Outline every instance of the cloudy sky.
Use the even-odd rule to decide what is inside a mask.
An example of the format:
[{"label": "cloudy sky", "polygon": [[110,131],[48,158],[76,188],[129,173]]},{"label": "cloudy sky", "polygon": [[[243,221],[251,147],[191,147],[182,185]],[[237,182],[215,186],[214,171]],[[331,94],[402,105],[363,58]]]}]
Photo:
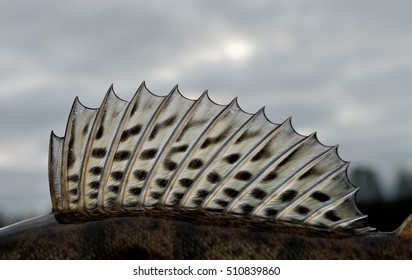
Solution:
[{"label": "cloudy sky", "polygon": [[149,89],[156,94],[166,95],[176,83],[184,95],[193,98],[198,97],[207,88],[212,99],[223,105],[238,95],[240,107],[249,112],[254,112],[265,105],[268,117],[277,124],[290,116],[297,131],[305,135],[317,130],[321,142],[327,145],[340,144],[339,152],[342,158],[352,162],[351,167],[367,165],[378,171],[381,179],[389,183],[398,167],[412,170],[412,36],[412,1],[315,0],[311,1],[146,1],[14,1],[1,0],[0,16],[0,213],[11,215],[26,213],[47,213],[50,208],[47,177],[47,155],[50,130],[62,137],[71,105],[76,95],[88,107],[98,107],[110,84],[114,83],[116,93],[123,99],[130,100],[140,83],[145,80]]}]

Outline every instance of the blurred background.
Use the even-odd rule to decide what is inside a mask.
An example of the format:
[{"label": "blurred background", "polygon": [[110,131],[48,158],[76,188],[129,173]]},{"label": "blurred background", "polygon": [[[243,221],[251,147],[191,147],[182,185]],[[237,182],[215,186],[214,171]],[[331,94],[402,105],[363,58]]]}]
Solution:
[{"label": "blurred background", "polygon": [[116,94],[128,101],[144,79],[149,89],[157,95],[166,95],[176,83],[183,95],[196,99],[208,88],[212,100],[225,105],[238,95],[240,106],[249,113],[266,106],[267,117],[278,124],[292,115],[294,128],[303,135],[317,131],[319,140],[326,145],[340,144],[339,153],[344,160],[350,161],[349,174],[351,181],[360,188],[357,199],[363,213],[369,214],[370,224],[381,230],[394,230],[412,210],[412,47],[412,1],[355,0],[213,1],[44,1],[0,0],[0,224],[4,225],[21,219],[46,213],[51,210],[47,174],[47,156],[50,130],[63,137],[69,111],[76,95],[88,107],[98,107],[110,84],[114,83]]}]

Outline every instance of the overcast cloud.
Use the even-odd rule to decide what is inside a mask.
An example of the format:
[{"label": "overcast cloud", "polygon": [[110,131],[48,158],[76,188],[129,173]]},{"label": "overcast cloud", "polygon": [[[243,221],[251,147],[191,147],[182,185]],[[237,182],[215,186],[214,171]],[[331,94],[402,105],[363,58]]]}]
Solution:
[{"label": "overcast cloud", "polygon": [[201,1],[73,1],[1,1],[0,20],[0,212],[14,215],[28,212],[45,213],[50,210],[47,176],[47,156],[50,131],[63,136],[68,114],[75,96],[79,96],[82,103],[90,107],[98,107],[110,84],[114,83],[116,93],[125,100],[130,100],[140,83],[145,80],[149,89],[156,94],[166,95],[176,83],[184,96],[196,98],[207,88],[212,99],[219,103],[226,103],[238,95],[240,107],[249,112],[254,112],[264,105],[269,119],[278,123],[293,115],[293,125],[299,133],[306,134],[316,131],[321,142],[327,145],[340,144],[339,154],[355,166],[368,165],[378,171],[383,181],[389,182],[399,166],[412,171],[412,78],[412,1],[363,1],[357,0],[331,1]]}]

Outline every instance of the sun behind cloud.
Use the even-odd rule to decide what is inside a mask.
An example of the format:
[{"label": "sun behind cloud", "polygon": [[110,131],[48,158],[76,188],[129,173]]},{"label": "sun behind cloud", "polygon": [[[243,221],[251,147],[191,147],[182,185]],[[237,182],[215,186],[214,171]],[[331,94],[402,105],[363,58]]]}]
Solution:
[{"label": "sun behind cloud", "polygon": [[224,47],[224,52],[226,57],[232,60],[239,61],[241,61],[249,59],[253,53],[253,48],[252,44],[246,41],[236,40],[232,41],[229,41]]}]

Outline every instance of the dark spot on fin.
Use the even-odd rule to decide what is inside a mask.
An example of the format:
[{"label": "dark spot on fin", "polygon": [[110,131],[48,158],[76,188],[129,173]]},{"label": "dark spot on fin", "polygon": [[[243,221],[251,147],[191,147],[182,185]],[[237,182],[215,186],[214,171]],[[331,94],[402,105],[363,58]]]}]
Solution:
[{"label": "dark spot on fin", "polygon": [[194,198],[193,203],[197,206],[202,205],[200,204],[204,201],[200,199],[195,199]]},{"label": "dark spot on fin", "polygon": [[264,146],[251,160],[253,162],[270,157],[271,156],[269,146],[268,144]]},{"label": "dark spot on fin", "polygon": [[257,189],[253,189],[253,192],[252,190],[251,195],[255,198],[260,200],[266,197],[267,195],[267,193],[263,190],[256,188]]},{"label": "dark spot on fin", "polygon": [[152,131],[151,132],[150,137],[149,135],[149,140],[153,140],[156,136],[158,133],[159,129],[158,125],[155,125]]},{"label": "dark spot on fin", "polygon": [[100,166],[96,166],[91,168],[90,167],[89,171],[91,174],[96,175],[101,175],[102,171],[102,168]]},{"label": "dark spot on fin", "polygon": [[125,172],[119,171],[114,171],[111,173],[111,177],[115,180],[118,181],[122,180],[124,173]]},{"label": "dark spot on fin", "polygon": [[88,123],[84,126],[83,130],[82,134],[83,132],[83,136],[86,136],[89,128],[89,124]]},{"label": "dark spot on fin", "polygon": [[161,128],[162,129],[168,127],[174,124],[175,120],[176,122],[177,115],[172,115],[172,116],[162,122],[155,125],[149,137],[149,141],[153,140],[157,135]]},{"label": "dark spot on fin", "polygon": [[238,195],[239,191],[235,189],[231,188],[225,188],[223,191],[225,195],[226,195],[232,198],[236,197]]},{"label": "dark spot on fin", "polygon": [[188,178],[183,178],[179,180],[180,185],[186,188],[188,188],[193,184],[193,180]]},{"label": "dark spot on fin", "polygon": [[273,170],[265,176],[262,180],[262,182],[266,182],[271,181],[277,178],[277,174],[275,170]]},{"label": "dark spot on fin", "polygon": [[329,220],[333,222],[336,222],[340,220],[340,217],[336,215],[335,211],[331,210],[325,213],[325,217]]},{"label": "dark spot on fin", "polygon": [[124,130],[126,131],[123,131],[120,138],[120,142],[123,142],[127,140],[130,136],[130,134],[128,130]]},{"label": "dark spot on fin", "polygon": [[129,189],[129,193],[133,195],[139,195],[141,192],[141,188],[135,187],[133,187]]},{"label": "dark spot on fin", "polygon": [[168,159],[165,159],[163,163],[163,165],[168,171],[172,171],[176,169],[177,167],[177,163]]},{"label": "dark spot on fin", "polygon": [[94,148],[92,151],[92,156],[96,158],[103,158],[105,157],[107,152],[105,148]]},{"label": "dark spot on fin", "polygon": [[219,199],[215,201],[217,202],[216,203],[221,206],[224,207],[225,207],[230,203],[228,201],[224,201],[224,200]]},{"label": "dark spot on fin", "polygon": [[287,190],[283,192],[280,197],[281,201],[286,202],[288,202],[294,199],[298,193],[296,192],[298,191],[292,190]]},{"label": "dark spot on fin", "polygon": [[221,180],[220,175],[216,172],[212,172],[207,175],[207,180],[211,183],[216,183]]},{"label": "dark spot on fin", "polygon": [[147,149],[143,151],[142,152],[140,156],[140,159],[145,160],[153,159],[156,155],[157,153],[157,149]]},{"label": "dark spot on fin", "polygon": [[248,181],[252,176],[252,174],[248,171],[239,171],[235,176],[234,178],[241,181]]},{"label": "dark spot on fin", "polygon": [[245,131],[235,142],[235,144],[241,143],[243,141],[247,139],[252,138],[258,135],[259,135],[260,132],[259,131],[255,131],[249,132],[251,131]]},{"label": "dark spot on fin", "polygon": [[67,167],[69,168],[73,166],[75,162],[75,156],[73,152],[74,151],[69,150],[68,155],[67,163]]},{"label": "dark spot on fin", "polygon": [[72,131],[72,135],[68,144],[68,147],[70,150],[73,149],[74,145],[74,134]]},{"label": "dark spot on fin", "polygon": [[323,202],[327,201],[331,198],[329,196],[321,192],[317,191],[313,192],[315,193],[312,193],[311,197],[314,199],[319,200],[317,201]]},{"label": "dark spot on fin", "polygon": [[302,206],[297,206],[295,209],[296,212],[302,215],[306,215],[309,211],[310,210],[306,207]]},{"label": "dark spot on fin", "polygon": [[134,136],[139,134],[141,130],[142,126],[141,128],[141,125],[138,124],[129,129],[130,134]]},{"label": "dark spot on fin", "polygon": [[162,193],[158,192],[153,192],[149,195],[154,199],[159,199],[162,195]]},{"label": "dark spot on fin", "polygon": [[172,195],[175,197],[175,198],[179,200],[183,198],[184,197],[184,193],[176,192]]},{"label": "dark spot on fin", "polygon": [[136,179],[141,181],[145,180],[148,174],[147,171],[143,170],[135,170],[133,173]]},{"label": "dark spot on fin", "polygon": [[79,182],[79,175],[75,174],[68,177],[68,179],[69,181],[74,182]]},{"label": "dark spot on fin", "polygon": [[168,183],[168,180],[167,179],[163,179],[159,178],[157,179],[156,180],[156,184],[162,188],[166,187]]},{"label": "dark spot on fin", "polygon": [[112,185],[108,187],[109,191],[115,193],[117,193],[119,189],[119,186],[117,185]]},{"label": "dark spot on fin", "polygon": [[207,148],[208,147],[213,144],[219,143],[220,142],[226,138],[229,130],[230,130],[230,127],[226,127],[228,128],[222,132],[217,136],[212,138],[213,137],[210,137],[206,138],[204,142],[202,144],[200,148],[203,149]]},{"label": "dark spot on fin", "polygon": [[240,156],[240,155],[236,153],[237,154],[231,154],[225,157],[224,159],[230,164],[232,164],[239,160]]},{"label": "dark spot on fin", "polygon": [[212,142],[211,138],[207,138],[202,144],[200,148],[203,149],[207,148]]},{"label": "dark spot on fin", "polygon": [[171,148],[170,154],[179,153],[185,152],[188,149],[188,145],[183,145],[179,146],[176,146]]},{"label": "dark spot on fin", "polygon": [[299,177],[299,180],[301,180],[314,175],[315,173],[316,175],[316,171],[314,167],[311,168],[304,173]]},{"label": "dark spot on fin", "polygon": [[98,193],[96,192],[92,193],[90,193],[89,196],[90,199],[96,199],[98,195]]},{"label": "dark spot on fin", "polygon": [[278,211],[276,209],[270,208],[266,210],[265,211],[266,215],[270,217],[275,217],[277,215]]},{"label": "dark spot on fin", "polygon": [[96,134],[96,139],[98,140],[102,138],[104,131],[104,130],[103,126],[100,126]]},{"label": "dark spot on fin", "polygon": [[203,165],[203,161],[200,159],[194,158],[196,159],[193,159],[189,162],[188,167],[190,169],[198,169],[202,167]]},{"label": "dark spot on fin", "polygon": [[93,181],[89,183],[89,187],[92,189],[96,189],[95,190],[99,189],[100,183],[99,181]]},{"label": "dark spot on fin", "polygon": [[131,152],[126,150],[124,151],[118,151],[116,152],[114,157],[114,161],[123,161],[129,159],[131,155]]},{"label": "dark spot on fin", "polygon": [[136,112],[137,108],[137,103],[135,103],[131,111],[131,115],[132,115]]},{"label": "dark spot on fin", "polygon": [[251,205],[247,204],[244,204],[240,206],[240,207],[243,212],[243,214],[248,214],[255,208]]},{"label": "dark spot on fin", "polygon": [[129,129],[123,131],[120,138],[120,142],[124,142],[124,141],[128,140],[129,137],[134,136],[139,134],[141,130],[141,125],[135,125],[135,126]]},{"label": "dark spot on fin", "polygon": [[204,198],[209,194],[209,191],[205,190],[200,190],[198,191],[197,192],[197,197]]}]

